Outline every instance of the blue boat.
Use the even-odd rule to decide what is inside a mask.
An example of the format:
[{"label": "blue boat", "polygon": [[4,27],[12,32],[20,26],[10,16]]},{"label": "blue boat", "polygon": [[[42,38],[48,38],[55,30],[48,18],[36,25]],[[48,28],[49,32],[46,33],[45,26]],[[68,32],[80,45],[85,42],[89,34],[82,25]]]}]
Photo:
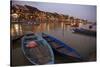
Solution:
[{"label": "blue boat", "polygon": [[44,39],[40,36],[36,34],[33,33],[29,33],[25,35],[22,37],[22,50],[25,56],[31,63],[36,65],[49,64],[54,64],[54,56],[51,46],[44,40],[46,39]]},{"label": "blue boat", "polygon": [[63,56],[69,56],[78,60],[82,60],[82,58],[78,52],[74,49],[68,46],[68,44],[66,44],[60,40],[56,38],[55,37],[45,33],[42,33],[42,37],[48,42],[53,49],[55,51],[59,53]]},{"label": "blue boat", "polygon": [[72,30],[74,31],[74,32],[83,34],[92,36],[96,36],[96,31],[89,30],[81,28],[79,29],[80,28],[76,28]]}]

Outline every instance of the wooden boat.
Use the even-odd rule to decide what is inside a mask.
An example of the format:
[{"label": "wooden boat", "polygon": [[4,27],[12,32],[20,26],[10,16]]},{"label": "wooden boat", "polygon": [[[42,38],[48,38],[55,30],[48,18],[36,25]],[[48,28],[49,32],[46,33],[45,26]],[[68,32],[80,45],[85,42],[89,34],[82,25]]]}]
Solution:
[{"label": "wooden boat", "polygon": [[42,37],[48,42],[53,49],[55,51],[59,53],[63,56],[69,56],[73,58],[75,58],[79,60],[82,60],[82,58],[76,50],[70,47],[66,44],[62,42],[62,41],[58,39],[53,36],[49,35],[45,33],[42,33]]},{"label": "wooden boat", "polygon": [[33,64],[39,65],[44,64],[53,64],[54,62],[54,55],[52,49],[48,43],[40,36],[36,34],[32,33],[31,33],[24,35],[22,39],[22,50],[27,59]]},{"label": "wooden boat", "polygon": [[96,31],[86,29],[80,28],[81,29],[76,28],[72,30],[77,33],[79,33],[86,34],[84,35],[96,36]]}]

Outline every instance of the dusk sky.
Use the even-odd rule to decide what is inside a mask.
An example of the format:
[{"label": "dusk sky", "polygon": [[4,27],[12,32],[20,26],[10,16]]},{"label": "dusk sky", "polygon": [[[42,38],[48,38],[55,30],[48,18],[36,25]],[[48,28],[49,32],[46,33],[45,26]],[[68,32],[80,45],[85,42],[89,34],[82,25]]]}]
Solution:
[{"label": "dusk sky", "polygon": [[92,22],[96,22],[96,6],[92,5],[83,5],[69,4],[56,3],[52,3],[40,2],[26,1],[14,1],[11,3],[15,4],[24,5],[29,5],[35,7],[36,7],[40,10],[47,12],[51,12],[54,13],[55,12],[61,14],[68,15],[80,18],[80,19],[84,19],[89,21]]}]

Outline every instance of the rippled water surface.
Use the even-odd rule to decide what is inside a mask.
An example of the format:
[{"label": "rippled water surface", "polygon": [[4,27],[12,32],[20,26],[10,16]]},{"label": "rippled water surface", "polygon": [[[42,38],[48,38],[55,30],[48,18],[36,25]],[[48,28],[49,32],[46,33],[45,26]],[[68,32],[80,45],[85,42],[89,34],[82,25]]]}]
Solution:
[{"label": "rippled water surface", "polygon": [[[26,31],[31,31],[37,33],[45,32],[53,36],[54,36],[59,39],[66,43],[67,45],[77,50],[82,57],[86,59],[89,59],[93,56],[92,60],[93,59],[95,58],[96,48],[96,37],[86,35],[75,33],[73,33],[71,29],[73,28],[68,25],[64,25],[66,24],[62,22],[60,23],[42,23],[38,25],[28,24],[30,25],[26,24],[19,24],[15,23],[17,24],[12,24],[11,27],[11,36],[13,36],[13,37],[17,35],[23,35],[21,34],[28,32]],[[25,57],[22,52],[21,47],[21,43],[20,43],[21,41],[19,40],[13,43],[11,41],[11,55],[12,65],[31,65],[31,64]],[[66,62],[67,59],[61,58],[61,60],[59,56],[58,55],[58,60],[55,62],[63,63],[61,62]]]}]

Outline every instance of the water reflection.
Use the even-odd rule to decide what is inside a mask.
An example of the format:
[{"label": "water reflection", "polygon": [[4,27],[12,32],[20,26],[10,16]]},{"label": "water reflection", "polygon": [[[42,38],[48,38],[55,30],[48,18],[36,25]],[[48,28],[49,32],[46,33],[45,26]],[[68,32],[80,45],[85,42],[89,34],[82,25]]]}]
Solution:
[{"label": "water reflection", "polygon": [[[66,24],[62,22],[60,23],[42,23],[37,25],[31,24],[22,24],[24,23],[20,24],[12,24],[11,27],[11,34],[12,38],[14,36],[19,36],[26,33],[27,31],[31,31],[37,33],[41,32],[45,32],[56,37],[57,38],[58,38],[64,42],[71,47],[77,50],[80,54],[80,55],[86,59],[89,59],[93,53],[94,55],[96,51],[96,38],[94,37],[84,35],[72,33],[71,28],[73,28],[69,26],[71,25],[64,25]],[[18,49],[14,49],[15,51]]]}]

